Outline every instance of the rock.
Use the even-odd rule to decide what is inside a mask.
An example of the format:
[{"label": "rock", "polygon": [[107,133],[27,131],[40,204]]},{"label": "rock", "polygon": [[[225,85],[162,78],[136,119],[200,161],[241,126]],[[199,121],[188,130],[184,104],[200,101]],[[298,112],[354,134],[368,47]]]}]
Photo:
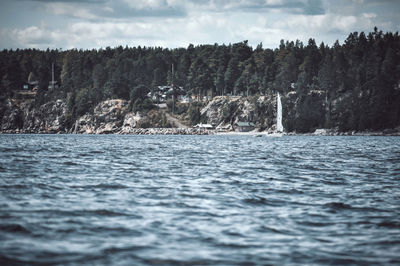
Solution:
[{"label": "rock", "polygon": [[124,100],[118,99],[112,99],[114,100],[110,100],[104,101],[100,103],[95,107],[93,112],[93,116],[98,118],[99,119],[107,121],[113,121],[120,120],[124,116],[127,111],[128,106],[129,102]]},{"label": "rock", "polygon": [[24,101],[8,99],[5,102],[0,111],[2,115],[0,121],[1,123],[0,128],[2,132],[21,133],[50,133],[65,132],[65,128],[64,123],[66,111],[66,105],[64,101],[60,100],[49,102],[38,107],[34,106],[32,100]]},{"label": "rock", "polygon": [[95,124],[92,118],[93,118],[92,115],[88,114],[86,114],[77,119],[75,126],[74,133],[79,133],[92,134],[96,131],[94,130]]},{"label": "rock", "polygon": [[121,130],[117,133],[124,134],[130,134],[136,127],[139,121],[143,119],[143,116],[140,115],[140,113],[134,113],[130,112],[126,114],[123,121]]},{"label": "rock", "polygon": [[86,114],[78,118],[74,131],[75,133],[96,134],[107,134],[118,133],[121,129],[124,119],[126,112],[127,114],[129,102],[124,100],[118,99],[114,99],[101,102],[95,107],[92,114]]},{"label": "rock", "polygon": [[328,132],[327,129],[316,129],[314,133],[312,134],[317,135],[322,135],[326,136]]},{"label": "rock", "polygon": [[[316,129],[313,135],[326,136],[337,136],[338,134],[338,128],[333,128],[325,129],[327,128],[324,128],[320,129]],[[349,133],[352,135],[357,134],[354,132]]]},{"label": "rock", "polygon": [[95,134],[110,134],[117,133],[120,129],[120,123],[119,121],[117,122],[110,122],[103,125],[99,127],[95,130]]},{"label": "rock", "polygon": [[206,123],[214,125],[220,129],[222,128],[231,129],[232,125],[240,121],[243,122],[253,122],[259,130],[260,129],[270,128],[275,124],[276,120],[275,109],[270,107],[275,105],[276,98],[271,95],[269,96],[255,96],[251,97],[231,96],[218,96],[213,98],[200,112],[202,116],[206,119]]}]

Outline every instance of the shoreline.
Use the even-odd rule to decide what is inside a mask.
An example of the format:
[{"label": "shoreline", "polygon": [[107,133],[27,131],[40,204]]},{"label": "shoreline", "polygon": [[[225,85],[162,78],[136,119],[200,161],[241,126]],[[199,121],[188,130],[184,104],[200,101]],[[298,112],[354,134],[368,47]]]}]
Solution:
[{"label": "shoreline", "polygon": [[266,137],[298,136],[400,136],[400,132],[398,131],[387,130],[370,132],[339,132],[299,133],[293,132],[283,133],[276,133],[263,131],[259,132],[256,131],[244,132],[229,131],[223,132],[215,130],[210,130],[194,128],[134,128],[127,130],[113,131],[99,133],[93,132],[79,132],[51,131],[37,131],[37,132],[29,130],[8,130],[0,131],[0,134],[4,135],[9,134],[43,134],[56,135],[60,134],[77,135],[205,135],[228,136],[243,136]]}]

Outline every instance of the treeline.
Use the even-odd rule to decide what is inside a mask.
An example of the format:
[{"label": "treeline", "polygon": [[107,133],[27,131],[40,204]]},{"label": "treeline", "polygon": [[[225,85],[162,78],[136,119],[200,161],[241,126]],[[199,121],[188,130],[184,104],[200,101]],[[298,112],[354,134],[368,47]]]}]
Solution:
[{"label": "treeline", "polygon": [[[284,96],[285,127],[290,131],[304,132],[319,127],[337,127],[342,131],[392,128],[400,125],[400,39],[398,33],[384,33],[375,29],[370,34],[352,32],[342,45],[336,42],[331,48],[323,43],[317,45],[314,39],[310,39],[306,45],[299,41],[281,41],[279,48],[273,49],[264,49],[261,44],[254,49],[248,45],[247,41],[228,45],[190,45],[186,48],[170,49],[147,47],[120,47],[95,50],[49,50],[43,51],[34,49],[14,50],[4,50],[0,52],[1,97],[11,97],[14,90],[19,89],[30,79],[39,81],[39,89],[34,102],[38,105],[56,99],[66,99],[71,123],[79,116],[89,111],[102,100],[113,98],[131,99],[135,109],[147,108],[151,104],[145,95],[158,86],[172,83],[181,86],[188,95],[210,96],[221,95],[249,95],[274,93],[278,91]],[[48,89],[48,84],[51,79],[51,64],[54,63],[55,78],[61,86],[57,89]],[[175,72],[170,68],[174,65]]]}]

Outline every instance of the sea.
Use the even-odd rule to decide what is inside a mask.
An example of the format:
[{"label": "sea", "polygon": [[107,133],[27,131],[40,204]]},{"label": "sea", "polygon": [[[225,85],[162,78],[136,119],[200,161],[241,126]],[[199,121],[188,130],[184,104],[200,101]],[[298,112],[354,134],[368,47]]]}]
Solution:
[{"label": "sea", "polygon": [[229,135],[223,136],[185,136],[89,135],[0,135],[0,265],[346,265],[400,265],[400,137],[322,136],[284,136],[279,138]]}]

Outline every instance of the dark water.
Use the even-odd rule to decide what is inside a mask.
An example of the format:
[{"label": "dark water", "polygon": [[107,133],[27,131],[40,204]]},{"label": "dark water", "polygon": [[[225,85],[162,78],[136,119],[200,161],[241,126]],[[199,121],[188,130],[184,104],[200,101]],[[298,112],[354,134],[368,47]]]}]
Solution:
[{"label": "dark water", "polygon": [[97,264],[130,265],[153,264],[161,265],[314,264],[400,264],[400,137],[288,137],[278,138],[238,136],[96,136],[74,135],[0,135],[0,264]]}]

